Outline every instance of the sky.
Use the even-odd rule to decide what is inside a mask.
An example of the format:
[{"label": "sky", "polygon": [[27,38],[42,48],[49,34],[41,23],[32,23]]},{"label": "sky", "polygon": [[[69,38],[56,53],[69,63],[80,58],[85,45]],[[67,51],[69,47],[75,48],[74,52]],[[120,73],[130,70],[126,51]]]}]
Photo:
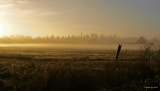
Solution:
[{"label": "sky", "polygon": [[94,33],[108,35],[116,35],[122,37],[126,36],[133,37],[144,36],[149,38],[152,37],[160,37],[160,0],[0,0],[0,36],[17,35],[22,35],[41,36],[52,35],[52,34],[61,36],[64,35],[79,35],[81,32],[85,34]]}]

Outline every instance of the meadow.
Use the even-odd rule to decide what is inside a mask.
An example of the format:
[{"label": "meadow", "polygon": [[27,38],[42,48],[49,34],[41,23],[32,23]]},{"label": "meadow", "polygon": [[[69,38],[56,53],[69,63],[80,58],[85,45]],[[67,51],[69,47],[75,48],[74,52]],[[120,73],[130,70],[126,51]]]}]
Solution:
[{"label": "meadow", "polygon": [[92,49],[83,48],[79,49],[75,48],[56,48],[46,47],[48,48],[42,47],[19,47],[15,47],[8,46],[10,47],[1,47],[0,50],[0,91],[122,91],[120,90],[128,91],[133,90],[131,91],[158,90],[160,85],[160,51],[151,49],[150,46],[146,46],[145,48],[136,50],[132,50],[122,49],[120,56],[118,61],[115,61],[116,49],[96,49],[92,48]]}]

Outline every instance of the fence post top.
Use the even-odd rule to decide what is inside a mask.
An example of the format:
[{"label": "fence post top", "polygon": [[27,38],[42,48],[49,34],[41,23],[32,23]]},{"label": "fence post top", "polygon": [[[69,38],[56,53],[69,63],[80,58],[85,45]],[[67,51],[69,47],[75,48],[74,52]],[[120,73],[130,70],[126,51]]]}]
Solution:
[{"label": "fence post top", "polygon": [[119,44],[119,46],[122,46],[122,44]]}]

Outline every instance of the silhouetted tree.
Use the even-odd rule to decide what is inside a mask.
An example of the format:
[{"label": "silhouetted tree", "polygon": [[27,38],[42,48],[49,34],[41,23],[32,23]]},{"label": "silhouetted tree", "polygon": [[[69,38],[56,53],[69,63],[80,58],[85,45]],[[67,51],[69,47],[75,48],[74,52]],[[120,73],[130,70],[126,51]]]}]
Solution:
[{"label": "silhouetted tree", "polygon": [[147,43],[147,39],[144,37],[142,36],[138,38],[136,42],[136,43],[143,44]]}]

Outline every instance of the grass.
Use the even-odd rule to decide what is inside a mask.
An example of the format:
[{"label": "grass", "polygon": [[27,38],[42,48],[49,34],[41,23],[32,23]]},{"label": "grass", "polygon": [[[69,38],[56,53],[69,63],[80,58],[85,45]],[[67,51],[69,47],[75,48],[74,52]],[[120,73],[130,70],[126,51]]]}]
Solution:
[{"label": "grass", "polygon": [[[3,75],[7,80],[11,79],[10,83],[12,83],[16,90],[20,90],[21,91],[24,89],[27,91],[69,91],[67,90],[74,91],[92,91],[106,89],[106,90],[110,90],[114,88],[118,90],[119,89],[137,89],[142,88],[141,83],[141,81],[146,79],[152,71],[153,70],[149,70],[149,68],[142,63],[130,63],[122,62],[118,64],[113,62],[76,62],[56,61],[45,63],[41,63],[37,61],[29,61],[31,62],[26,62],[18,64],[10,65],[6,68],[5,69],[7,70],[6,73],[0,74]],[[130,86],[126,86],[126,82],[129,82],[133,84],[127,84]],[[133,81],[137,82],[135,83],[131,82]],[[147,73],[146,71],[147,68]]]},{"label": "grass", "polygon": [[160,75],[159,60],[158,62],[160,56],[158,51],[153,52],[153,55],[149,58],[143,55],[140,55],[141,52],[136,51],[124,52],[122,50],[119,62],[115,62],[114,55],[114,51],[107,51],[109,52],[107,55],[106,51],[95,51],[97,52],[89,51],[74,51],[66,53],[65,52],[55,53],[51,51],[49,53],[46,51],[40,52],[34,49],[30,51],[32,52],[26,51],[21,51],[14,53],[11,51],[4,53],[5,54],[0,53],[1,57],[0,68],[0,91],[104,91],[135,90],[143,91],[145,90],[144,86],[153,87],[153,86],[160,87]]}]

